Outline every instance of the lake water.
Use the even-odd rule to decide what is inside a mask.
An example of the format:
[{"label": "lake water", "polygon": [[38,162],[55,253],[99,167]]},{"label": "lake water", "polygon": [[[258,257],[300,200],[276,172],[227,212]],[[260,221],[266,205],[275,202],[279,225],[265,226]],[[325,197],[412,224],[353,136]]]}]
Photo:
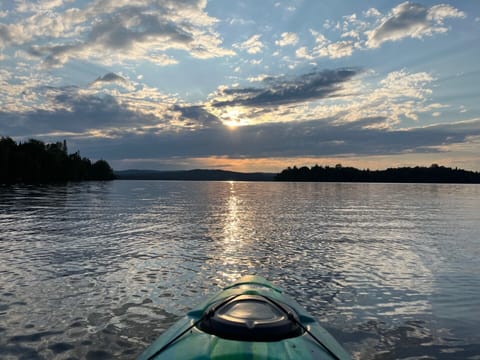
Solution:
[{"label": "lake water", "polygon": [[259,274],[273,281],[302,304],[358,359],[480,359],[480,185],[203,182],[114,181],[72,184],[61,186],[24,186],[0,187],[0,359],[128,359],[133,358],[184,313],[202,301],[205,295],[216,291],[244,274]]}]

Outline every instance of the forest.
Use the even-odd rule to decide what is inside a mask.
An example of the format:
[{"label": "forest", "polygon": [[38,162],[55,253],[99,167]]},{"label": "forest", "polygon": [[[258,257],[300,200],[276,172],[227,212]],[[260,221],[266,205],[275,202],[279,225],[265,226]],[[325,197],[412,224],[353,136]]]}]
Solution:
[{"label": "forest", "polygon": [[0,183],[4,184],[21,183],[39,183],[94,180],[110,180],[114,179],[113,171],[109,164],[104,160],[99,160],[93,163],[87,158],[81,157],[79,151],[68,155],[67,145],[66,141],[53,143],[45,143],[39,140],[31,139],[25,142],[21,142],[17,143],[9,137],[2,137],[0,140]]},{"label": "forest", "polygon": [[480,183],[480,173],[456,168],[454,169],[433,164],[429,167],[409,167],[389,168],[385,170],[362,170],[352,167],[345,167],[338,163],[335,167],[323,166],[316,165],[310,168],[306,167],[288,167],[274,177],[275,181],[299,181],[322,182],[386,182],[409,183]]}]

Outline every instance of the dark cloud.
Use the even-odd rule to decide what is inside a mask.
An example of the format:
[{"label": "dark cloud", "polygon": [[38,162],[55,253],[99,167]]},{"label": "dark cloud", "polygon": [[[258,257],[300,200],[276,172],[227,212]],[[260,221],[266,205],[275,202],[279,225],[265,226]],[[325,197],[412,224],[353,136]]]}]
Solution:
[{"label": "dark cloud", "polygon": [[[130,159],[221,156],[243,158],[257,158],[272,157],[392,155],[407,153],[435,152],[446,146],[465,142],[469,136],[480,136],[480,120],[400,130],[388,129],[384,127],[388,120],[382,117],[371,117],[352,122],[343,122],[338,118],[312,120],[300,122],[268,123],[239,127],[232,130],[225,126],[202,105],[165,105],[165,112],[160,117],[131,110],[112,96],[86,94],[79,88],[72,86],[59,88],[47,86],[34,90],[41,93],[55,105],[50,111],[38,110],[27,112],[9,113],[0,111],[0,135],[19,138],[36,137],[40,134],[65,133],[83,134],[88,131],[106,132],[115,139],[93,137],[65,136],[69,142],[73,142],[85,156],[110,160]],[[315,83],[328,88],[335,88],[342,79],[353,76],[352,72],[333,76],[322,71],[323,77],[307,75],[295,82],[299,93],[317,93]],[[280,96],[276,103],[296,100],[314,95],[299,96],[289,89],[288,95]],[[114,81],[117,75],[107,73],[102,81]],[[272,88],[280,87],[287,82],[273,81]],[[292,81],[286,85],[293,87]]]},{"label": "dark cloud", "polygon": [[260,88],[231,88],[222,90],[219,95],[229,100],[223,100],[213,101],[212,106],[219,107],[238,105],[257,107],[274,106],[304,102],[306,101],[339,96],[338,91],[342,89],[342,84],[350,80],[361,72],[361,69],[351,68],[327,70],[308,73],[293,79],[281,78],[269,78],[264,81],[266,87]]},{"label": "dark cloud", "polygon": [[92,84],[107,83],[127,83],[127,80],[121,76],[118,75],[114,73],[111,72],[99,77],[92,82]]},{"label": "dark cloud", "polygon": [[[119,136],[125,136],[127,131],[145,131],[141,128],[148,126],[178,126],[179,120],[182,126],[188,127],[190,132],[194,129],[221,126],[221,122],[217,117],[205,110],[203,106],[197,105],[165,105],[161,117],[132,110],[121,103],[113,96],[104,94],[88,94],[82,93],[81,88],[74,86],[57,87],[49,86],[43,86],[30,89],[33,93],[42,94],[51,104],[52,110],[45,110],[35,109],[28,112],[5,112],[0,110],[0,136],[5,135],[17,137],[33,137],[41,134],[56,133],[60,132],[81,134],[89,130],[107,131],[111,134],[115,134]],[[94,82],[110,82],[127,81],[114,73],[108,73],[102,77],[100,77]],[[172,125],[173,121],[177,125]]]},{"label": "dark cloud", "polygon": [[28,49],[28,52],[32,55],[40,57],[45,57],[44,64],[48,66],[57,66],[63,64],[65,59],[68,58],[69,54],[80,49],[83,45],[77,42],[76,44],[55,45],[51,46],[33,46]]},{"label": "dark cloud", "polygon": [[154,134],[134,135],[113,140],[91,139],[80,147],[88,152],[95,141],[94,150],[105,157],[112,160],[142,158],[155,158],[224,156],[238,158],[289,157],[316,156],[332,156],[347,155],[351,156],[380,155],[392,155],[408,153],[440,152],[439,147],[465,142],[468,136],[480,136],[480,121],[441,125],[405,130],[390,130],[371,127],[371,125],[385,122],[384,118],[367,118],[358,123],[335,124],[334,121],[320,120],[301,123],[278,123],[239,127],[232,131],[222,126],[204,128],[194,131],[168,131]]},{"label": "dark cloud", "polygon": [[10,43],[12,41],[12,37],[10,31],[6,25],[4,24],[0,24],[0,46],[6,44]]},{"label": "dark cloud", "polygon": [[200,105],[196,106],[192,105],[188,106],[179,106],[177,105],[172,107],[172,111],[177,111],[181,113],[182,117],[185,121],[190,123],[187,125],[198,125],[210,127],[211,126],[219,126],[223,123],[214,115],[208,112],[204,107]]},{"label": "dark cloud", "polygon": [[41,134],[60,132],[72,132],[81,133],[87,130],[100,130],[110,128],[120,128],[130,126],[139,126],[161,122],[155,116],[138,113],[130,110],[121,105],[114,97],[107,95],[100,96],[78,94],[79,88],[73,87],[56,88],[52,87],[43,87],[35,90],[47,93],[54,102],[56,110],[33,110],[29,112],[13,113],[0,112],[0,134],[12,136],[29,137]]}]

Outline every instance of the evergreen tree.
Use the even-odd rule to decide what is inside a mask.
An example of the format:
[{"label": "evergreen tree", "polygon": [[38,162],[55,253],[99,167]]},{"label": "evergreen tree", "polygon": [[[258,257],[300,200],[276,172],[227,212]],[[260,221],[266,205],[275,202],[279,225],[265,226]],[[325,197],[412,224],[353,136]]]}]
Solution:
[{"label": "evergreen tree", "polygon": [[37,182],[57,182],[91,180],[110,180],[114,178],[113,171],[109,164],[104,160],[99,160],[92,165],[91,161],[86,158],[82,158],[78,152],[69,155],[67,152],[67,145],[66,141],[46,144],[41,141],[30,138],[27,142],[18,144],[9,137],[2,137],[0,140],[0,183],[7,183],[24,182],[28,183]]}]

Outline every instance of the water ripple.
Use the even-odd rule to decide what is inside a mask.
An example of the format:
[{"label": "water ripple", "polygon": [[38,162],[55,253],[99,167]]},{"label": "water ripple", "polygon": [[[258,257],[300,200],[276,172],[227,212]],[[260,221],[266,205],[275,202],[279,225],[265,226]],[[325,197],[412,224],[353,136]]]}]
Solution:
[{"label": "water ripple", "polygon": [[359,359],[475,358],[480,352],[480,282],[479,278],[480,188],[474,185],[352,184],[116,181],[46,186],[0,186],[0,358],[48,358],[131,359],[188,310],[203,300],[204,296],[247,273],[256,273],[273,280],[301,303]]}]

